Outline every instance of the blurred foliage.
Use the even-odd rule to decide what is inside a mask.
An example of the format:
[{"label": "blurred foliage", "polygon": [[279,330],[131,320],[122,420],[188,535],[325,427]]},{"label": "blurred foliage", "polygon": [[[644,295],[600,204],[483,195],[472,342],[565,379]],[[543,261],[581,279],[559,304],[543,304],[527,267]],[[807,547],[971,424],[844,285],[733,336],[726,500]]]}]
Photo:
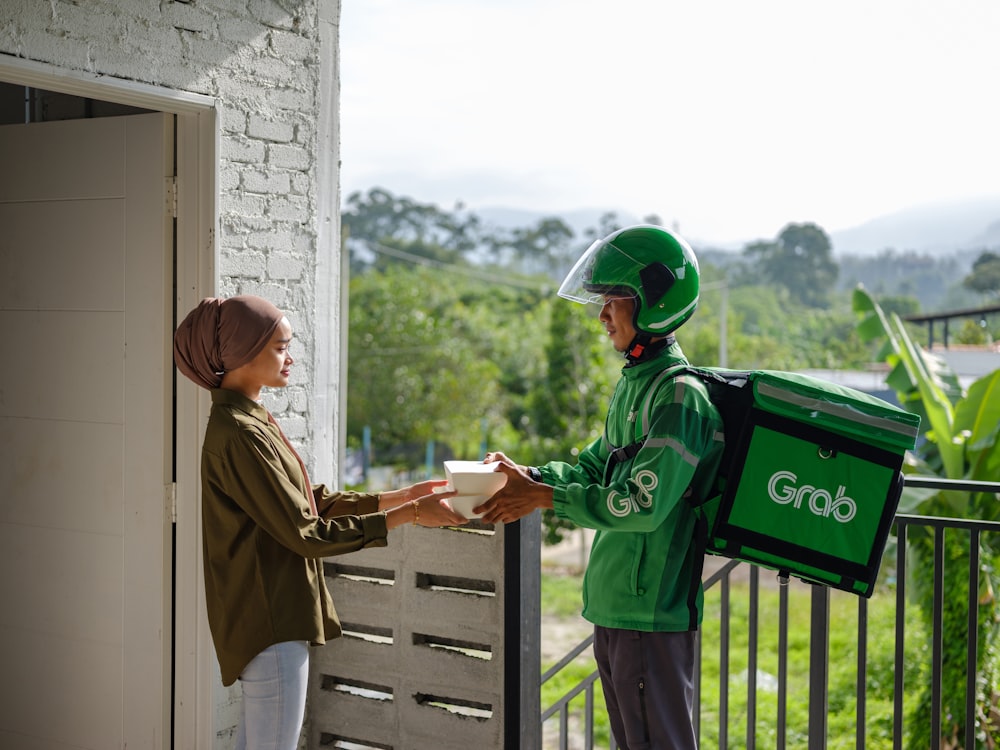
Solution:
[{"label": "blurred foliage", "polygon": [[963,286],[974,291],[992,296],[994,299],[1000,295],[1000,253],[985,251],[973,262],[972,271],[963,281]]}]

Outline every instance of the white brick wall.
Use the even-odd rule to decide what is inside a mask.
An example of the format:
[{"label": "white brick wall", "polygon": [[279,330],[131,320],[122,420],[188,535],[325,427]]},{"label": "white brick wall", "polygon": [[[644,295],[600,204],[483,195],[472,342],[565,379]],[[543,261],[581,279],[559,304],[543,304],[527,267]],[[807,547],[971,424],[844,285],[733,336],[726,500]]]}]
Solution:
[{"label": "white brick wall", "polygon": [[[331,185],[322,185],[316,164],[337,164],[337,154],[319,153],[320,143],[336,150],[338,138],[317,132],[322,122],[320,92],[336,97],[337,81],[320,79],[335,74],[336,66],[322,58],[336,51],[320,47],[323,36],[336,39],[340,0],[33,0],[0,0],[0,53],[68,70],[112,77],[211,97],[217,101],[220,132],[218,264],[221,296],[245,293],[264,295],[287,312],[296,332],[294,380],[287,391],[268,395],[268,406],[280,417],[287,435],[300,446],[307,463],[316,468],[312,449],[314,433],[322,434],[325,447],[338,442],[338,363],[321,363],[319,376],[330,392],[316,394],[316,350],[338,354],[339,299],[316,299],[317,272],[326,295],[338,297],[340,262],[317,262],[319,192],[325,189],[324,201],[338,201],[335,166]],[[234,694],[221,690],[216,697],[216,718],[223,726],[232,723]],[[323,456],[315,476],[330,482],[331,456]],[[219,747],[228,746],[230,731],[225,727],[219,731]],[[323,229],[335,246],[340,232]],[[316,401],[324,406],[325,414],[317,414]],[[336,246],[325,250],[335,258]]]},{"label": "white brick wall", "polygon": [[[316,331],[312,311],[317,309],[312,271],[315,267],[318,145],[317,121],[320,66],[320,0],[285,3],[262,0],[172,0],[90,0],[84,4],[70,1],[5,0],[1,11],[0,52],[67,68],[206,95],[218,100],[221,130],[219,177],[221,230],[218,241],[221,294],[256,293],[270,297],[276,304],[296,313],[297,359],[294,390],[301,391],[294,402],[307,407],[315,380],[311,357]],[[309,434],[303,434],[299,447],[311,459]],[[339,3],[327,1],[338,13]]]}]

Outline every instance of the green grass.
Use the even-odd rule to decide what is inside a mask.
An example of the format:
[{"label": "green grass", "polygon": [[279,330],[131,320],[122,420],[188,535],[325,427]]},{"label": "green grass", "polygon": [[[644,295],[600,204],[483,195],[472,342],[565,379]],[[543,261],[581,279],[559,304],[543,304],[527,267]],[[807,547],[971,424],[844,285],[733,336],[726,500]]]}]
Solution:
[{"label": "green grass", "polygon": [[[858,597],[832,590],[830,612],[828,749],[856,748]],[[895,649],[895,590],[888,586],[880,588],[868,602],[865,747],[874,750],[892,747],[893,669]],[[793,584],[789,589],[786,724],[786,746],[791,748],[805,747],[808,729],[808,675],[811,607],[809,586]],[[753,733],[760,746],[775,746],[777,734],[778,615],[780,598],[777,588],[763,584],[759,588],[756,719]],[[749,584],[733,583],[730,592],[731,623],[728,669],[728,748],[746,747],[748,709],[747,692]],[[701,746],[719,748],[720,660],[720,593],[717,588],[706,592],[705,615],[702,629]],[[574,617],[579,615],[580,577],[542,575],[542,613],[548,617]],[[918,618],[907,612],[905,658],[906,709],[917,696],[913,687],[928,680],[923,634],[919,631]],[[545,684],[542,691],[543,711],[595,669],[592,659],[580,659]],[[607,746],[609,731],[600,687],[595,690],[595,734],[601,746]],[[584,699],[580,695],[571,704],[571,710],[582,722]],[[551,719],[552,731],[558,731],[556,718]],[[543,671],[552,665],[542,664]]]},{"label": "green grass", "polygon": [[582,575],[560,575],[542,573],[541,612],[543,616],[559,618],[569,618],[579,615],[582,605],[581,593]]}]

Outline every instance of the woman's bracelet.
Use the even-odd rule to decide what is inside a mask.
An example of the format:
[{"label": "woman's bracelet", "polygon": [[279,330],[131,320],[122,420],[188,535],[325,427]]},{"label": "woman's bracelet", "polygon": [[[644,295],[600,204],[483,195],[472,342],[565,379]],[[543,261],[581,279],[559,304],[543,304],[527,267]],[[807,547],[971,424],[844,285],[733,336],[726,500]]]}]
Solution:
[{"label": "woman's bracelet", "polygon": [[418,525],[419,517],[419,498],[411,502],[412,503],[414,514],[413,521],[413,525]]}]

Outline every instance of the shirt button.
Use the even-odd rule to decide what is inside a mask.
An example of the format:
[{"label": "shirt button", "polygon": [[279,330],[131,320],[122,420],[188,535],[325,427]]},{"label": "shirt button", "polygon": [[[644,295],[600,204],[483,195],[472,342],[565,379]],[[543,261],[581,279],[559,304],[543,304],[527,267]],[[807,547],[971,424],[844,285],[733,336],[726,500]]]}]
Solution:
[{"label": "shirt button", "polygon": [[638,590],[638,594],[641,596],[644,596],[646,592],[647,591],[643,588],[639,588]]}]

